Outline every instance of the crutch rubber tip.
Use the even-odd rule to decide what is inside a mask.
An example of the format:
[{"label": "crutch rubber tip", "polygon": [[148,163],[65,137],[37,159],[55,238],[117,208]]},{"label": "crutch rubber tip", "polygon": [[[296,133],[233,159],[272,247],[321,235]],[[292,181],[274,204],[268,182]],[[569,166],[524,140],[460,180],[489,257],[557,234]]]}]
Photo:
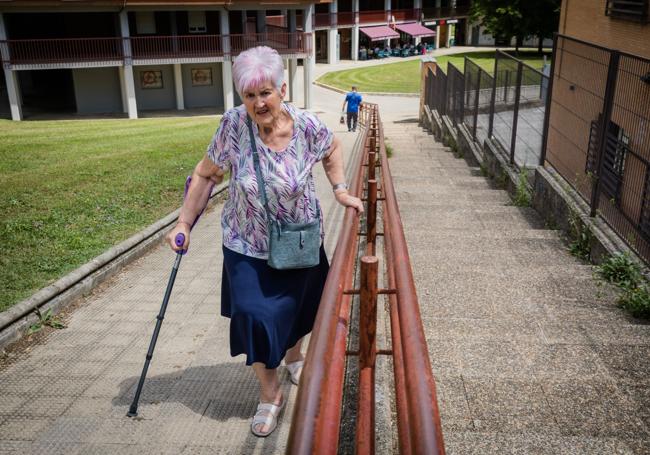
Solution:
[{"label": "crutch rubber tip", "polygon": [[127,414],[126,413],[127,417],[137,417],[137,411],[131,411],[131,409]]}]

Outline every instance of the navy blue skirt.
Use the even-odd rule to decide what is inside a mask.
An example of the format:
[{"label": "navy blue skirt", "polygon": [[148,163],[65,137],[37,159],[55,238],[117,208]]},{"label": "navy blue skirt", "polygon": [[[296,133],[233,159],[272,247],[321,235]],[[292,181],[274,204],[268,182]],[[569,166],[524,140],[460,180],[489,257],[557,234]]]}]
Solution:
[{"label": "navy blue skirt", "polygon": [[221,315],[230,318],[230,350],[232,356],[246,353],[246,365],[251,365],[255,362],[263,363],[268,369],[277,368],[288,350],[312,330],[329,268],[329,264],[323,246],[320,248],[320,264],[312,268],[289,270],[277,270],[268,266],[266,260],[247,256],[222,247],[224,256],[221,295]]}]

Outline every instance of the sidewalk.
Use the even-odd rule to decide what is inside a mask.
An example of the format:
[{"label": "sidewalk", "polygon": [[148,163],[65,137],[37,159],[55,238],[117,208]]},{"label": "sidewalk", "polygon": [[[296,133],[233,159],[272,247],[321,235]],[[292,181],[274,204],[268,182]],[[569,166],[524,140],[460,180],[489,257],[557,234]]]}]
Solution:
[{"label": "sidewalk", "polygon": [[[189,251],[182,261],[142,395],[137,420],[126,417],[142,367],[175,255],[164,245],[132,264],[82,302],[69,318],[66,329],[54,331],[41,343],[23,352],[7,366],[0,367],[0,453],[67,454],[271,454],[284,452],[296,390],[290,383],[285,369],[281,366],[282,382],[288,402],[277,430],[268,438],[257,438],[250,433],[250,422],[257,406],[259,390],[252,369],[245,367],[242,356],[231,358],[229,352],[229,320],[219,316],[220,278],[222,265],[220,215],[221,204],[205,215],[193,231]],[[322,167],[318,164],[314,174],[325,217],[326,249],[331,259],[343,211],[334,199]],[[338,109],[329,110],[318,107],[318,114],[342,141],[348,167],[353,160],[349,154],[360,133],[349,133],[339,122]]]}]

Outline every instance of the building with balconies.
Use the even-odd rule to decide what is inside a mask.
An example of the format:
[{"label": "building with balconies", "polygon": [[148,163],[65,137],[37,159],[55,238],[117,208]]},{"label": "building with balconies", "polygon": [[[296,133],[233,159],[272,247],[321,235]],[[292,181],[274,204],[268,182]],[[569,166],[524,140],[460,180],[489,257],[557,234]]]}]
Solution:
[{"label": "building with balconies", "polygon": [[331,63],[344,59],[358,60],[360,43],[368,47],[376,43],[428,40],[438,48],[454,42],[463,44],[471,30],[466,23],[470,0],[336,0],[325,2],[310,0],[254,2],[226,0],[4,0],[0,4],[0,53],[4,75],[0,80],[0,115],[18,120],[30,115],[44,113],[101,114],[123,114],[135,119],[142,111],[202,108],[207,107],[223,112],[240,102],[232,82],[232,59],[244,50],[259,45],[267,45],[276,49],[285,60],[288,71],[289,99],[295,99],[297,67],[304,66],[304,107],[311,108],[313,67],[316,60]]}]

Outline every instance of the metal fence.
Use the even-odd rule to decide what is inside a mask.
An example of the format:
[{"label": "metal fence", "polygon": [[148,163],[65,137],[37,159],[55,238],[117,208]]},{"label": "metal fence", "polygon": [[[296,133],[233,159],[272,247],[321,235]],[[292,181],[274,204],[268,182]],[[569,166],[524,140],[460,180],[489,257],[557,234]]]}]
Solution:
[{"label": "metal fence", "polygon": [[441,71],[427,75],[425,90],[425,103],[441,115],[447,115],[455,125],[463,124],[475,141],[482,144],[487,138],[492,137],[500,144],[510,158],[510,163],[520,168],[537,166],[542,160],[543,131],[549,82],[548,76],[506,53],[497,50],[494,74],[489,73],[472,60],[466,57],[464,63],[464,72],[449,62],[446,75]]},{"label": "metal fence", "polygon": [[473,139],[481,143],[488,137],[490,112],[494,77],[465,56],[464,66],[465,90],[464,114],[463,122],[471,134]]},{"label": "metal fence", "polygon": [[546,159],[576,190],[590,205],[592,216],[599,214],[646,262],[650,261],[650,60],[560,35],[555,38],[551,81],[553,96],[548,117]]}]

